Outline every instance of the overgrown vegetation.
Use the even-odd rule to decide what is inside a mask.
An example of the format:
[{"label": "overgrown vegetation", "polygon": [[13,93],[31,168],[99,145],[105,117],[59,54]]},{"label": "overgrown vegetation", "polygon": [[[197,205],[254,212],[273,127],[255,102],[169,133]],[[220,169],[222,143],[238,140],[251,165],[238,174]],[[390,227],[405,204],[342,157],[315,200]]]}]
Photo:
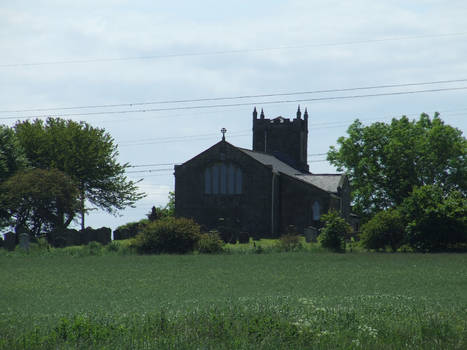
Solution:
[{"label": "overgrown vegetation", "polygon": [[351,233],[351,228],[349,224],[341,217],[337,211],[331,210],[326,214],[322,215],[321,219],[324,223],[324,225],[319,236],[319,241],[322,247],[329,249],[335,252],[345,252],[346,242],[347,238],[349,238]]},{"label": "overgrown vegetation", "polygon": [[220,236],[218,231],[213,230],[206,233],[201,234],[199,239],[197,243],[197,251],[200,253],[205,253],[210,254],[219,253],[223,252],[224,243]]},{"label": "overgrown vegetation", "polygon": [[193,251],[200,238],[201,233],[199,225],[190,219],[182,218],[167,217],[156,221],[149,222],[135,238],[134,245],[141,253],[177,253],[182,254]]},{"label": "overgrown vegetation", "polygon": [[451,191],[446,195],[439,186],[431,185],[416,187],[410,195],[398,207],[379,212],[362,227],[361,244],[368,249],[385,249],[388,245],[394,251],[405,244],[415,251],[436,251],[465,250],[467,243],[467,198],[458,191]]},{"label": "overgrown vegetation", "polygon": [[363,226],[360,241],[361,245],[368,249],[380,250],[384,250],[389,246],[393,252],[395,251],[404,244],[405,220],[400,210],[396,209],[387,209],[389,210],[379,212]]}]

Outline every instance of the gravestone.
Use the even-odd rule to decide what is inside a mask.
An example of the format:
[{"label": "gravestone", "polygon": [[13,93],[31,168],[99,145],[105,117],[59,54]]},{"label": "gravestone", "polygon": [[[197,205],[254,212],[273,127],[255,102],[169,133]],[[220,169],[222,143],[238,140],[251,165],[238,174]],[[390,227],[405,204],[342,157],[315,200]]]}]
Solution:
[{"label": "gravestone", "polygon": [[16,243],[16,234],[13,232],[9,232],[4,235],[4,246],[7,250],[12,251],[15,249]]},{"label": "gravestone", "polygon": [[317,228],[310,226],[304,229],[304,230],[306,242],[317,242],[318,231]]},{"label": "gravestone", "polygon": [[29,248],[30,238],[29,234],[26,232],[23,232],[19,233],[19,244],[20,246],[24,251],[29,252]]}]

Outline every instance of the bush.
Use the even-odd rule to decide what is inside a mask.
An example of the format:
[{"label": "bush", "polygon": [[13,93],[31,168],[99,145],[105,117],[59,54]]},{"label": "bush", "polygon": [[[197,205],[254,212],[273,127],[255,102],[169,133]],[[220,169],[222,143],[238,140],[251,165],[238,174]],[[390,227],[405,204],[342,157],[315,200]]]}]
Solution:
[{"label": "bush", "polygon": [[140,253],[181,253],[181,254],[193,251],[200,238],[200,226],[191,219],[168,217],[148,223],[143,229],[135,238],[134,244]]},{"label": "bush", "polygon": [[220,239],[219,232],[215,230],[200,235],[200,238],[197,244],[197,250],[201,253],[219,253],[223,251],[224,242]]},{"label": "bush", "polygon": [[326,214],[322,215],[321,221],[324,221],[324,226],[321,230],[319,241],[323,247],[336,252],[345,252],[345,242],[347,237],[351,232],[351,227],[335,210],[331,210]]},{"label": "bush", "polygon": [[300,241],[300,236],[295,234],[289,233],[288,234],[282,235],[279,239],[279,240],[277,244],[277,248],[281,251],[289,252],[290,251],[297,251],[302,249],[303,247]]},{"label": "bush", "polygon": [[446,195],[441,188],[435,185],[429,185],[421,187],[415,188],[410,196],[405,199],[401,206],[401,210],[407,219],[408,223],[406,228],[407,242],[414,250],[421,251],[442,251],[451,249],[451,247],[460,247],[467,242],[467,200],[461,192],[457,191],[452,191]]},{"label": "bush", "polygon": [[137,222],[133,222],[122,225],[118,227],[114,230],[113,235],[114,240],[122,240],[132,238],[134,237],[141,232],[144,227],[151,221],[147,219],[144,219]]},{"label": "bush", "polygon": [[102,244],[96,241],[90,241],[87,246],[89,253],[89,255],[101,255],[102,249]]},{"label": "bush", "polygon": [[107,251],[112,252],[117,252],[119,251],[121,246],[119,242],[114,240],[115,241],[110,242],[106,247]]},{"label": "bush", "polygon": [[374,250],[384,249],[389,245],[394,252],[404,244],[404,233],[406,224],[405,223],[404,217],[398,209],[389,209],[385,211],[382,211],[377,214],[362,227],[362,233],[360,237],[360,244],[367,249],[376,249]]}]

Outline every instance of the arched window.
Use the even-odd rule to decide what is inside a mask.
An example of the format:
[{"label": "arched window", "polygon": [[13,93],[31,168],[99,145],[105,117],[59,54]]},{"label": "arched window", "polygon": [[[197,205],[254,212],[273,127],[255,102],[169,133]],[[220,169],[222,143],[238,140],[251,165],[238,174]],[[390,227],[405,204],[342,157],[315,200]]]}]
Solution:
[{"label": "arched window", "polygon": [[320,205],[318,201],[316,201],[313,203],[312,210],[313,216],[313,220],[317,221],[320,220],[321,213],[321,209]]},{"label": "arched window", "polygon": [[204,176],[204,180],[205,186],[204,190],[205,194],[242,194],[242,172],[240,168],[231,163],[216,163],[205,169]]}]

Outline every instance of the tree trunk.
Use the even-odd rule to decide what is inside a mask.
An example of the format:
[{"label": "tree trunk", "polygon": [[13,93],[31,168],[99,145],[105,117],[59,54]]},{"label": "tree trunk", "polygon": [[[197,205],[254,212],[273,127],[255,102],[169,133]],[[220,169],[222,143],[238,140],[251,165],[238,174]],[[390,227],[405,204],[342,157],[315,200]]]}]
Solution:
[{"label": "tree trunk", "polygon": [[81,193],[80,197],[81,203],[81,231],[84,231],[85,229],[85,200],[84,189],[85,188],[81,189]]}]

